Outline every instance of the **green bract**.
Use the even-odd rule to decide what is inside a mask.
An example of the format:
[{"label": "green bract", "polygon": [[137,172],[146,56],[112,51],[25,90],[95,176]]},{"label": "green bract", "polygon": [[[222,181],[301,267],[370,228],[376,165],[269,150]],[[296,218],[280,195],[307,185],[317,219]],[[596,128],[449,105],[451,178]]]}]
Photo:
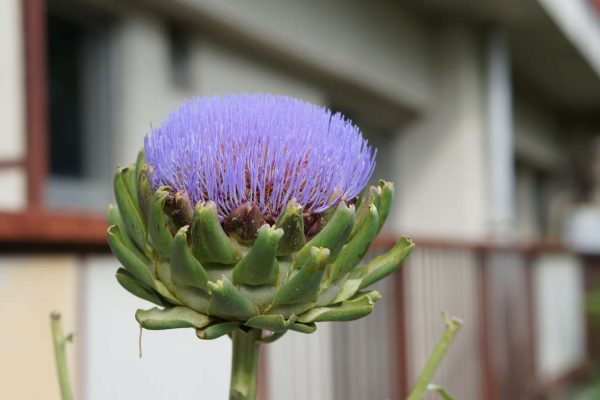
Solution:
[{"label": "green bract", "polygon": [[199,203],[192,207],[186,195],[163,186],[154,192],[150,187],[144,155],[141,151],[137,164],[118,169],[115,176],[114,187],[118,207],[110,206],[108,214],[110,225],[107,235],[110,247],[123,266],[116,273],[117,281],[131,293],[161,307],[136,311],[136,320],[146,329],[194,328],[200,339],[212,339],[230,333],[238,328],[271,331],[272,335],[263,337],[263,341],[274,340],[289,330],[312,334],[316,329],[316,322],[353,320],[368,315],[380,296],[377,291],[366,288],[394,271],[413,248],[413,243],[405,236],[390,250],[364,264],[359,265],[387,217],[393,194],[393,184],[383,181],[368,190],[357,208],[342,202],[322,216],[321,229],[309,239],[305,238],[302,206],[291,200],[274,225],[261,225],[252,241],[241,237],[233,231],[228,235],[219,220],[215,204],[211,202]]}]

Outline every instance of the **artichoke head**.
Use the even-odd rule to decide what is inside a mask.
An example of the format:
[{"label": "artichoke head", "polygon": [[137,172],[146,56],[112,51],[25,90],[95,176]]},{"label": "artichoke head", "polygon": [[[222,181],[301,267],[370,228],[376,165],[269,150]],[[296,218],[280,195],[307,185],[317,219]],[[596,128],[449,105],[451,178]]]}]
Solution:
[{"label": "artichoke head", "polygon": [[267,224],[259,209],[244,203],[225,218],[219,218],[216,204],[210,201],[192,205],[186,193],[176,192],[165,186],[153,190],[150,183],[151,169],[141,151],[136,164],[118,169],[115,176],[114,187],[117,206],[110,206],[108,213],[110,226],[107,233],[110,248],[123,266],[116,273],[117,280],[128,292],[159,306],[136,312],[136,320],[146,329],[194,328],[200,339],[211,339],[230,333],[236,329],[257,329],[272,332],[263,341],[274,340],[289,330],[310,334],[316,330],[316,322],[354,320],[369,314],[380,295],[367,287],[394,271],[413,248],[413,243],[405,236],[389,251],[361,265],[362,260],[387,217],[393,196],[393,184],[383,181],[367,190],[356,206],[340,201],[337,206],[316,217],[303,214],[303,207],[292,199],[278,217]]}]

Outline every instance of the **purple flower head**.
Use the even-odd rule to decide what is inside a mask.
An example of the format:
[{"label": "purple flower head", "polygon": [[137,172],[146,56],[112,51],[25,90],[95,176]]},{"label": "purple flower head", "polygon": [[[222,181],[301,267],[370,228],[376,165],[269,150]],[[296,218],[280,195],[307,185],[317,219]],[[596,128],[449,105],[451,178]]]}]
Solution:
[{"label": "purple flower head", "polygon": [[293,197],[308,213],[320,213],[342,200],[348,201],[355,198],[367,183],[374,169],[376,151],[371,148],[357,127],[338,113],[333,114],[329,109],[289,97],[266,94],[229,94],[221,97],[191,98],[168,116],[161,126],[145,137],[145,150],[147,161],[153,168],[151,183],[154,189],[165,184],[177,191],[186,191],[193,203],[211,200],[216,202],[220,218],[224,218],[237,207],[245,203],[256,205],[265,216],[276,218]]}]

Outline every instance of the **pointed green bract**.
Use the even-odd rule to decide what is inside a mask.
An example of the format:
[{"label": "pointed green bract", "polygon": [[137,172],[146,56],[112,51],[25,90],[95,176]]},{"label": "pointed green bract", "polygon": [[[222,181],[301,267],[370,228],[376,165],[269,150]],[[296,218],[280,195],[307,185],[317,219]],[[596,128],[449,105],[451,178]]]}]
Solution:
[{"label": "pointed green bract", "polygon": [[127,233],[140,249],[144,249],[146,244],[146,233],[145,226],[137,202],[137,192],[133,196],[131,192],[136,187],[130,188],[131,183],[134,179],[135,175],[135,170],[131,167],[117,169],[114,179],[114,188],[117,204]]},{"label": "pointed green bract", "polygon": [[209,292],[208,283],[208,275],[203,267],[197,259],[192,254],[187,242],[187,235],[188,227],[186,226],[181,228],[174,238],[171,250],[171,279],[174,285],[198,287],[208,293]]},{"label": "pointed green bract", "polygon": [[136,158],[135,171],[135,183],[139,182],[140,177],[146,164],[146,158],[145,153],[143,147],[138,153]]},{"label": "pointed green bract", "polygon": [[151,302],[157,305],[161,306],[165,305],[158,294],[151,288],[147,286],[142,283],[133,275],[129,272],[122,268],[118,268],[116,275],[117,280],[121,286],[134,295],[140,298]]},{"label": "pointed green bract", "polygon": [[146,163],[140,167],[141,169],[138,176],[137,184],[137,188],[139,207],[142,215],[143,223],[147,225],[150,206],[153,197],[154,191],[152,190],[148,175],[149,171],[149,167]]},{"label": "pointed green bract", "polygon": [[243,284],[255,286],[261,285],[272,284],[277,280],[278,266],[276,255],[279,242],[283,235],[283,230],[272,228],[267,225],[264,225],[259,229],[257,238],[249,253],[237,264],[233,270],[233,281],[237,284]]},{"label": "pointed green bract", "polygon": [[338,294],[336,298],[331,303],[338,303],[346,300],[350,298],[355,295],[355,294],[360,288],[361,282],[362,284],[362,279],[353,279],[351,278],[346,280],[341,290]]},{"label": "pointed green bract", "polygon": [[111,204],[108,209],[107,218],[110,225],[115,225],[119,226],[119,230],[123,241],[127,248],[132,252],[142,261],[148,265],[151,263],[145,253],[132,241],[132,239],[127,235],[124,223],[122,219],[119,211],[117,207]]},{"label": "pointed green bract", "polygon": [[349,237],[349,241],[359,232],[363,225],[369,217],[371,205],[378,209],[381,198],[381,189],[378,187],[370,186],[368,190],[363,199],[357,211],[354,225]]},{"label": "pointed green bract", "polygon": [[287,321],[283,316],[279,314],[273,315],[260,315],[253,317],[246,321],[245,325],[252,328],[266,330],[277,333],[284,332],[288,330],[292,324],[296,321],[297,317],[293,313]]},{"label": "pointed green bract", "polygon": [[169,288],[166,285],[163,281],[155,279],[153,288],[159,293],[164,300],[174,305],[184,305],[180,300],[176,298]]},{"label": "pointed green bract", "polygon": [[347,206],[344,202],[340,202],[336,210],[331,219],[320,232],[309,241],[298,253],[295,259],[295,266],[300,266],[304,264],[310,252],[312,247],[322,247],[330,250],[329,259],[330,261],[334,260],[349,235],[352,228],[354,213],[354,206]]},{"label": "pointed green bract", "polygon": [[381,296],[375,291],[374,291],[363,294],[361,294],[355,298],[342,302],[341,304],[327,307],[320,307],[314,308],[299,316],[298,321],[303,323],[329,321],[349,321],[361,318],[371,313],[375,303]]},{"label": "pointed green bract", "polygon": [[112,251],[124,267],[134,276],[142,282],[151,287],[154,287],[154,280],[152,275],[145,262],[137,257],[126,245],[121,234],[119,226],[113,225],[109,227],[107,234],[108,243]]},{"label": "pointed green bract", "polygon": [[393,183],[381,180],[379,182],[379,186],[381,193],[381,197],[379,206],[377,208],[379,217],[378,228],[378,232],[380,231],[388,216],[390,211],[394,196],[395,191]]},{"label": "pointed green bract", "polygon": [[218,218],[216,206],[213,202],[208,202],[204,204],[200,203],[195,207],[191,229],[192,252],[197,259],[201,262],[205,261],[226,264],[233,264],[240,260],[242,255],[238,245],[233,242],[222,229]]},{"label": "pointed green bract", "polygon": [[273,306],[295,304],[315,301],[318,295],[321,281],[324,271],[325,264],[330,253],[327,248],[311,248],[305,264],[286,282],[282,286],[277,292],[273,300]]},{"label": "pointed green bract", "polygon": [[258,310],[256,306],[250,302],[247,298],[240,293],[240,291],[227,280],[224,278],[216,282],[209,282],[208,285],[212,295],[209,305],[209,310],[211,314],[224,318],[230,318],[238,320],[245,320],[258,314]]},{"label": "pointed green bract", "polygon": [[209,326],[205,328],[196,330],[196,334],[198,338],[206,340],[211,340],[228,334],[232,332],[236,329],[241,326],[241,322],[232,321],[228,322],[217,323]]},{"label": "pointed green bract", "polygon": [[309,334],[315,332],[317,328],[315,324],[313,323],[301,323],[295,322],[297,323],[292,324],[290,328],[290,330],[302,333]]},{"label": "pointed green bract", "polygon": [[186,307],[178,306],[164,309],[154,308],[147,310],[137,309],[135,317],[138,322],[143,328],[151,330],[159,330],[183,328],[203,328],[209,325],[212,319],[203,314],[194,311]]},{"label": "pointed green bract", "polygon": [[287,256],[299,250],[305,245],[306,241],[304,231],[304,224],[302,211],[303,207],[297,203],[295,199],[292,199],[288,204],[284,211],[275,224],[276,227],[282,229],[284,233],[282,238],[279,243],[277,254],[279,256]]},{"label": "pointed green bract", "polygon": [[376,207],[370,204],[368,214],[359,231],[342,249],[338,257],[331,266],[330,275],[330,280],[335,280],[345,275],[349,272],[357,265],[367,252],[378,231],[378,216]]},{"label": "pointed green bract", "polygon": [[414,243],[407,237],[403,236],[400,240],[391,250],[384,254],[373,259],[365,265],[358,268],[353,275],[362,278],[361,288],[366,287],[382,279],[397,269],[402,261],[410,254],[414,247]]},{"label": "pointed green bract", "polygon": [[169,190],[165,187],[161,187],[155,192],[149,205],[148,228],[153,246],[156,250],[161,260],[168,260],[170,256],[173,237],[170,231],[164,209],[165,203],[169,195]]}]

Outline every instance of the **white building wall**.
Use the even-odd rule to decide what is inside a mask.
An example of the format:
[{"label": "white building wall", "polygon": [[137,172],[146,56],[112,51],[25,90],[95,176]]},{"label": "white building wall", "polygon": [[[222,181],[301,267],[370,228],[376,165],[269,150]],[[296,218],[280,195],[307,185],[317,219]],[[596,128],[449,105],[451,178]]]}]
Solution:
[{"label": "white building wall", "polygon": [[184,0],[183,2],[217,18],[241,31],[247,31],[264,42],[273,44],[342,75],[354,78],[410,106],[419,107],[427,103],[431,89],[431,65],[432,47],[428,30],[415,18],[393,2],[378,2],[374,4],[363,2],[350,2],[342,0],[324,1],[314,0],[299,2],[291,0],[278,1],[238,0],[224,2],[217,0]]},{"label": "white building wall", "polygon": [[[0,50],[2,57],[0,64],[0,119],[1,123],[0,140],[0,160],[18,161],[25,158],[25,121],[24,70],[22,20],[22,2],[17,0],[0,1]],[[0,169],[0,185],[3,189],[0,198],[0,210],[17,211],[24,208],[26,200],[26,174],[21,168]]]},{"label": "white building wall", "polygon": [[536,330],[538,334],[536,344],[536,370],[541,381],[551,381],[559,377],[574,366],[579,365],[586,360],[585,335],[585,317],[583,267],[577,258],[566,255],[547,255],[538,259],[534,266],[534,296],[536,315]]},{"label": "white building wall", "polygon": [[471,238],[477,238],[486,232],[486,178],[483,103],[482,69],[477,36],[463,27],[448,27],[437,33],[438,53],[436,76],[433,82],[436,92],[432,95],[431,100],[415,122],[396,135],[393,145],[395,154],[393,170],[397,172],[396,184],[397,190],[396,200],[391,212],[392,230],[417,234]]}]

